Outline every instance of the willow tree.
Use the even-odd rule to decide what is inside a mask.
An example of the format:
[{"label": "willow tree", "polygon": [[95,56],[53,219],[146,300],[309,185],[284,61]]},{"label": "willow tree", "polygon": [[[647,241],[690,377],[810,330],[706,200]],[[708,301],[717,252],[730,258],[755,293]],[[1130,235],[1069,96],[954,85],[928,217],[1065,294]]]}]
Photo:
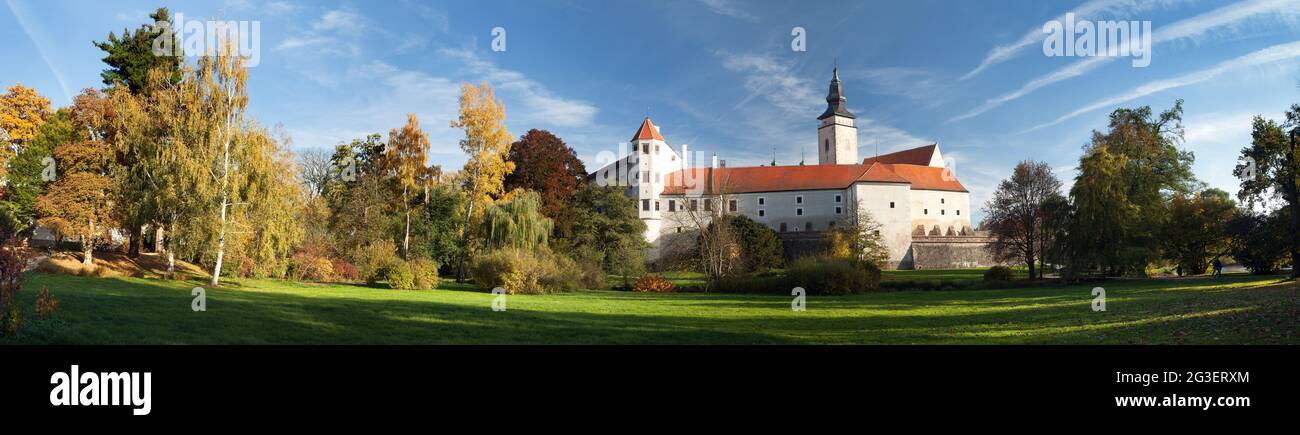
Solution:
[{"label": "willow tree", "polygon": [[465,130],[465,138],[460,141],[461,148],[467,155],[468,159],[462,172],[468,197],[462,232],[462,244],[467,248],[461,257],[457,274],[459,279],[463,279],[465,258],[471,250],[470,230],[474,221],[492,201],[494,196],[502,194],[505,175],[514,170],[514,164],[508,160],[512,137],[505,127],[505,107],[495,97],[491,86],[485,83],[476,86],[463,82],[459,100],[460,110],[458,120],[452,122],[451,127]]},{"label": "willow tree", "polygon": [[417,116],[409,113],[407,123],[401,130],[393,129],[390,134],[385,159],[401,191],[400,199],[405,221],[403,231],[402,254],[403,258],[410,260],[409,251],[411,227],[411,204],[415,191],[422,188],[421,183],[427,170],[424,165],[427,159],[427,152],[430,147],[428,137],[420,127]]},{"label": "willow tree", "polygon": [[523,191],[514,195],[513,199],[500,201],[485,208],[483,232],[485,246],[490,249],[512,248],[531,251],[546,245],[554,225],[553,220],[541,214],[542,204],[541,196],[535,191]]}]

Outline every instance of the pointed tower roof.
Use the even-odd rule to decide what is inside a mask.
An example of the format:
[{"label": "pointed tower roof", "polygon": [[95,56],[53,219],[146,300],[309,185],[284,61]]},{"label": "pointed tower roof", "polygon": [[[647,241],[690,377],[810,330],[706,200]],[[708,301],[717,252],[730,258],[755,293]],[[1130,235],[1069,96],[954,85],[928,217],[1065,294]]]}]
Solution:
[{"label": "pointed tower roof", "polygon": [[653,124],[647,116],[631,140],[651,140],[651,139],[663,141],[665,140],[659,132],[657,127]]},{"label": "pointed tower roof", "polygon": [[843,92],[842,85],[838,76],[838,68],[836,67],[833,72],[833,78],[830,85],[828,95],[826,99],[828,106],[825,112],[816,119],[821,120],[833,116],[840,116],[852,119],[856,117],[846,109],[846,98]]}]

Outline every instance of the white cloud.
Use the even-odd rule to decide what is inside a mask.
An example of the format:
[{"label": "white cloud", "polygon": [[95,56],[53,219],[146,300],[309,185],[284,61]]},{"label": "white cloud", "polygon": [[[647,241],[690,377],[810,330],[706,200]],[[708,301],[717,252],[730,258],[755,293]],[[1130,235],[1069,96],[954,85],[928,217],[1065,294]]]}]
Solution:
[{"label": "white cloud", "polygon": [[[1292,0],[1252,0],[1226,6],[1158,28],[1153,35],[1149,35],[1153,45],[1180,40],[1199,41],[1210,36],[1221,36],[1265,18],[1273,18],[1288,22],[1300,14],[1300,4]],[[948,120],[953,122],[972,118],[1011,101],[1022,97],[1048,85],[1088,73],[1121,57],[1088,57],[1029,81],[1016,90],[988,100],[979,106]],[[1039,34],[1038,41],[1043,40]]]},{"label": "white cloud", "polygon": [[[1065,13],[1072,13],[1079,19],[1090,19],[1103,15],[1132,14],[1179,1],[1177,0],[1158,1],[1152,0],[1091,0],[1070,11],[1061,14],[1055,20],[1064,20]],[[1034,27],[1014,43],[993,47],[977,67],[963,76],[960,80],[966,80],[979,74],[991,66],[1010,60],[1028,48],[1040,45],[1043,39],[1042,25]]]},{"label": "white cloud", "polygon": [[1036,126],[1026,131],[1033,131],[1055,125],[1085,113],[1104,108],[1112,107],[1118,104],[1163,91],[1187,86],[1207,81],[1238,69],[1265,65],[1276,62],[1300,57],[1300,41],[1276,45],[1219,63],[1213,67],[1189,73],[1176,77],[1147,83],[1128,92],[1120,94],[1091,103],[1058,118],[1054,121]]},{"label": "white cloud", "polygon": [[732,0],[698,0],[703,4],[711,11],[718,14],[746,21],[757,21],[757,16],[745,9],[743,5],[739,5]]},{"label": "white cloud", "polygon": [[530,79],[521,72],[500,68],[493,63],[480,58],[474,51],[466,49],[439,49],[438,54],[460,60],[474,75],[493,84],[498,93],[511,93],[522,101],[525,116],[544,125],[567,127],[578,127],[590,125],[598,111],[594,105],[582,100],[561,97],[556,95],[543,85]]}]

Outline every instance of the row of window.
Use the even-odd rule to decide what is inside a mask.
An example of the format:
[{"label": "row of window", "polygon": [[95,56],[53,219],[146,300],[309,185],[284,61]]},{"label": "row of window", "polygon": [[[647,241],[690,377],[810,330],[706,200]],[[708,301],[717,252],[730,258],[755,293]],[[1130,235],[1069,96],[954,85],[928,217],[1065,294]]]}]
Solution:
[{"label": "row of window", "polygon": [[[942,215],[946,215],[946,210],[942,209],[940,211],[941,216]],[[955,210],[956,215],[960,216],[961,214],[961,210]],[[928,215],[928,209],[924,209],[922,214]]]}]

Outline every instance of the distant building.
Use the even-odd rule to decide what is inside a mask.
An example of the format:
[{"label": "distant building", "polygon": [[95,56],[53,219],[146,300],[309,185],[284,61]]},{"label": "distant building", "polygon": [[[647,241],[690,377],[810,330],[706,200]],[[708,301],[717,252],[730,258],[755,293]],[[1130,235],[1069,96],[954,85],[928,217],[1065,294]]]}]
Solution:
[{"label": "distant building", "polygon": [[[982,252],[984,237],[976,237],[970,223],[970,193],[945,166],[938,144],[931,145],[859,160],[855,117],[846,107],[846,99],[836,70],[827,97],[827,109],[818,118],[818,165],[729,167],[715,155],[707,167],[691,166],[687,144],[675,149],[648,117],[631,138],[631,153],[589,175],[589,180],[604,185],[626,185],[628,195],[636,199],[641,219],[647,224],[645,239],[653,245],[652,259],[693,236],[679,237],[699,225],[688,217],[714,212],[743,214],[789,238],[810,237],[796,233],[822,232],[841,218],[852,218],[853,204],[870,213],[881,226],[880,233],[889,250],[889,267],[913,268],[982,266],[988,263]],[[913,239],[922,239],[926,243],[969,241],[975,244],[957,249],[963,252],[951,256],[953,249],[941,248],[944,259],[918,264]]]}]

